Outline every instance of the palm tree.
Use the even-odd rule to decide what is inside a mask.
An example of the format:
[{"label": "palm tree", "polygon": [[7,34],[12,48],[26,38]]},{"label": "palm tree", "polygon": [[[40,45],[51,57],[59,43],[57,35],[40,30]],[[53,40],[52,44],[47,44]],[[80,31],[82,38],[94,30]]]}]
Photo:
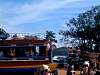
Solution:
[{"label": "palm tree", "polygon": [[46,31],[46,41],[47,39],[50,43],[54,42],[57,43],[57,39],[56,41],[55,37],[56,39],[55,34],[53,31]]},{"label": "palm tree", "polygon": [[53,50],[53,46],[52,42],[57,42],[57,40],[55,38],[55,33],[52,31],[46,31],[46,38],[45,36],[46,40],[48,40],[49,41],[48,46],[48,50],[49,48],[48,52],[48,56],[51,61],[51,55],[52,55],[51,51]]}]

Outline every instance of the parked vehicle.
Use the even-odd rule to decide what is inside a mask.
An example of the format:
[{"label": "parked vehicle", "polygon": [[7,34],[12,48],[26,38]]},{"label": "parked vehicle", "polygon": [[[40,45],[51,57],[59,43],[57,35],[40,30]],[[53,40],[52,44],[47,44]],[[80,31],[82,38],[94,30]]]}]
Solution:
[{"label": "parked vehicle", "polygon": [[67,61],[67,56],[54,56],[52,59],[53,62],[56,63],[66,63]]}]

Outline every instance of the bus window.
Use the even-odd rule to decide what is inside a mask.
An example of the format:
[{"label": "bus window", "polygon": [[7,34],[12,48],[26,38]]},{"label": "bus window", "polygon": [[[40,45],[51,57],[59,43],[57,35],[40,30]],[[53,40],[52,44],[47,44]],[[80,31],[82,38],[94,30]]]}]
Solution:
[{"label": "bus window", "polygon": [[9,52],[8,53],[9,56],[11,57],[15,57],[16,54],[15,49],[16,48],[10,48]]},{"label": "bus window", "polygon": [[23,59],[28,60],[30,58],[34,59],[35,61],[35,59],[39,60],[43,58],[44,60],[46,57],[46,46],[40,46],[42,45],[38,46],[34,46],[22,47],[20,47],[16,46],[18,47],[0,47],[0,57],[3,57],[1,58],[0,59],[0,60],[5,59],[10,60],[8,59],[12,60],[10,59],[15,58],[17,61],[17,59],[20,60],[25,60]]},{"label": "bus window", "polygon": [[45,56],[46,54],[46,46],[41,46],[39,47],[40,51],[40,55],[42,56]]},{"label": "bus window", "polygon": [[17,47],[16,50],[16,57],[26,57],[25,52],[26,48],[22,47]]},{"label": "bus window", "polygon": [[15,48],[8,48],[4,49],[7,51],[5,51],[6,57],[15,57],[16,55]]},{"label": "bus window", "polygon": [[33,56],[36,56],[36,47],[34,45],[32,48],[32,49],[33,54],[32,52]]}]

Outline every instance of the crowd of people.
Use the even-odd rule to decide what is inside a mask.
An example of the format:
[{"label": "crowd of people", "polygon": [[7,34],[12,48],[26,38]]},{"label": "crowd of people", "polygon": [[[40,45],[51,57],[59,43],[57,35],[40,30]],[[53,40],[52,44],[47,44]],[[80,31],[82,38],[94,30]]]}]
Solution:
[{"label": "crowd of people", "polygon": [[[95,67],[95,69],[91,68],[91,65],[89,61],[85,61],[83,65],[82,65],[78,71],[75,70],[74,65],[70,64],[63,64],[63,63],[56,65],[58,66],[54,69],[56,70],[51,71],[51,70],[48,65],[44,65],[44,63],[41,70],[41,74],[39,75],[98,75],[99,73]],[[78,72],[80,73],[77,73]]]}]

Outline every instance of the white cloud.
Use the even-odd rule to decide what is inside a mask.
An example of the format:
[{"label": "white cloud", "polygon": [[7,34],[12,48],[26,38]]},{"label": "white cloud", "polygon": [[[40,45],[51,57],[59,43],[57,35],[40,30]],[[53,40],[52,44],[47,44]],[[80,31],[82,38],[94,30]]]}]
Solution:
[{"label": "white cloud", "polygon": [[[1,3],[0,8],[0,21],[2,24],[6,24],[7,26],[8,31],[15,30],[17,30],[16,26],[18,27],[18,25],[24,24],[27,23],[32,23],[45,20],[49,20],[49,19],[51,20],[55,18],[55,19],[60,18],[66,15],[68,18],[69,14],[65,12],[69,12],[70,14],[70,12],[74,13],[75,12],[77,12],[72,9],[75,7],[79,7],[77,6],[81,7],[79,8],[83,7],[75,4],[79,3],[86,2],[86,0],[41,0],[41,2],[37,3],[38,2],[34,3],[34,2],[21,4],[20,5],[16,3],[17,4],[13,3],[15,4],[8,2],[7,4],[6,2],[2,4],[4,4],[3,6]],[[57,14],[52,16],[47,14],[51,13],[55,14],[53,13]],[[69,7],[69,8],[71,11],[67,11],[67,7]],[[19,25],[19,32],[20,30],[21,32],[21,30]],[[64,9],[62,10],[59,9]],[[64,10],[65,8],[66,10]],[[71,12],[73,11],[75,11],[73,12]]]},{"label": "white cloud", "polygon": [[[27,5],[27,3],[23,5],[22,3],[22,6],[18,6],[13,4],[8,3],[7,7],[4,11],[6,12],[6,14],[10,15],[8,14],[12,15],[11,14],[14,16],[10,17],[6,17],[6,19],[4,19],[5,22],[10,25],[15,25],[27,23],[32,22],[43,19],[47,17],[46,14],[48,14],[48,13],[60,8],[61,8],[66,4],[73,2],[80,1],[78,0],[44,0],[38,4],[36,2],[36,4],[33,2],[29,4],[29,2]],[[7,11],[5,10],[10,9],[8,11],[8,13]]]}]

